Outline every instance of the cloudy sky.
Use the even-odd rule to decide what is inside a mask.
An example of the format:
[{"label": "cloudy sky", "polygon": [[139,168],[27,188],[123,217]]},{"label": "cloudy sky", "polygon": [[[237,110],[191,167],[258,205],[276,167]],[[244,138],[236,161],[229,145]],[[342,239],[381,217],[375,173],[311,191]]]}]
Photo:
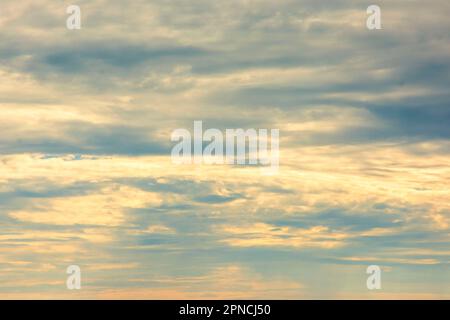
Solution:
[{"label": "cloudy sky", "polygon": [[[55,0],[2,0],[0,4],[0,298],[174,299],[189,298],[266,298],[311,299],[450,298],[450,25],[448,0],[414,0],[376,1],[382,11],[382,31],[366,29],[367,7],[375,3],[358,0],[140,0],[79,0],[74,2]],[[217,165],[174,165],[171,160],[171,132],[177,128],[192,129],[194,120],[202,120],[205,128],[276,128],[280,130],[280,169],[276,175],[263,175],[258,167]],[[82,270],[82,290],[66,289],[66,267],[77,264]],[[66,29],[66,7],[72,4],[81,6],[82,30]],[[366,267],[375,264],[382,268],[382,290],[368,291]]]}]

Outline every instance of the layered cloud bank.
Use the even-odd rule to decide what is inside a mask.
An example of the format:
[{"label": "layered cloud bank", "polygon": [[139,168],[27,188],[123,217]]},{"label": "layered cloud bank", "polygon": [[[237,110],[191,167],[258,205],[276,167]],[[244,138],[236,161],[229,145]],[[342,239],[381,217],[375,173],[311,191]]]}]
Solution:
[{"label": "layered cloud bank", "polygon": [[[366,27],[366,3],[355,1],[138,1],[78,1],[82,14],[82,30],[70,31],[65,28],[67,2],[59,1],[5,1],[0,7],[0,298],[449,298],[450,230],[450,95],[450,26],[448,1],[381,1],[383,30],[369,31]],[[177,128],[191,128],[194,120],[201,120],[207,128],[280,128],[280,168],[276,175],[264,176],[257,167],[220,165],[174,165],[171,160],[171,132]],[[383,270],[383,289],[374,293],[365,287],[367,265],[378,264]],[[81,291],[66,290],[66,267],[73,264],[80,265],[84,277]]]}]

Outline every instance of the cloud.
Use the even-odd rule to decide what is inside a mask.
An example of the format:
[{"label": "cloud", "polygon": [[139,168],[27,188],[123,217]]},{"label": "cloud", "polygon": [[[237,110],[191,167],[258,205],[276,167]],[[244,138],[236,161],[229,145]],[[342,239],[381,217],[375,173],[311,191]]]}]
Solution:
[{"label": "cloud", "polygon": [[326,249],[345,245],[345,239],[349,236],[344,233],[330,231],[327,227],[319,226],[315,226],[309,229],[304,229],[288,227],[277,227],[261,223],[250,226],[235,227],[231,226],[224,226],[223,231],[231,236],[224,240],[228,245],[242,247],[263,247],[267,246],[272,247],[295,247],[299,248],[306,247],[314,247]]},{"label": "cloud", "polygon": [[[448,202],[449,158],[449,36],[448,1],[434,0],[425,6],[422,1],[394,2],[381,0],[383,31],[371,32],[365,26],[367,5],[355,0],[319,2],[313,0],[241,1],[138,0],[128,4],[118,0],[78,1],[82,11],[82,29],[73,33],[65,28],[66,4],[56,1],[2,1],[0,45],[0,264],[0,296],[8,298],[230,298],[447,297],[448,263],[450,208]],[[266,177],[256,168],[241,166],[174,166],[170,159],[170,133],[177,128],[191,129],[194,120],[202,120],[208,128],[280,128],[280,169],[277,175]],[[384,293],[376,297],[365,291],[366,263],[378,263],[389,270]],[[66,267],[78,263],[83,271],[83,293],[68,293],[64,285]]]},{"label": "cloud", "polygon": [[[138,208],[144,206],[161,204],[161,200],[158,195],[127,187],[121,186],[104,188],[97,194],[93,194],[82,196],[55,198],[50,200],[38,201],[35,205],[38,209],[23,211],[11,211],[8,216],[18,220],[36,223],[64,225],[92,225],[115,226],[119,225],[124,222],[124,216],[126,208]],[[124,202],[123,199],[127,197],[128,201]]]}]

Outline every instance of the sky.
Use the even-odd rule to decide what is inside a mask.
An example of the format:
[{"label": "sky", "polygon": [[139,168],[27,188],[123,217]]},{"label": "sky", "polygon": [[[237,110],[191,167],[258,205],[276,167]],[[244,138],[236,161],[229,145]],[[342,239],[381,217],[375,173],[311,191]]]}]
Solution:
[{"label": "sky", "polygon": [[[74,2],[55,0],[2,0],[0,4],[0,299],[419,299],[450,299],[450,289],[450,2],[446,0],[402,0],[373,2],[349,0],[134,0],[79,0]],[[192,129],[194,120],[203,121],[204,128],[263,128],[280,130],[280,166],[277,174],[263,175],[259,167],[224,165],[175,165],[171,160],[171,132],[178,128]],[[382,30],[368,30],[366,8],[374,3],[381,7]],[[67,7],[73,3],[81,7],[81,30],[66,29]],[[81,290],[68,290],[66,269],[72,264],[81,267]],[[381,290],[368,290],[366,268],[371,265],[381,266]]]}]

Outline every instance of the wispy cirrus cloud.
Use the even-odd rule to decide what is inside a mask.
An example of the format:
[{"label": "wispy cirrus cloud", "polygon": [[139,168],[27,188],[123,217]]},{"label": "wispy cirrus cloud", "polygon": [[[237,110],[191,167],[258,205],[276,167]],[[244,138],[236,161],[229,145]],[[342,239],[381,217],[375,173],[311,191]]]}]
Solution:
[{"label": "wispy cirrus cloud", "polygon": [[[448,1],[434,0],[425,6],[421,1],[378,1],[383,11],[383,31],[371,32],[365,28],[366,4],[356,0],[318,1],[178,1],[77,1],[82,10],[82,30],[72,32],[65,29],[66,3],[59,1],[5,1],[1,4],[0,27],[0,297],[13,298],[298,298],[374,298],[364,289],[366,265],[379,264],[385,269],[385,291],[376,298],[448,297],[449,193],[449,74],[450,62]],[[280,128],[281,166],[277,176],[262,176],[257,168],[224,166],[174,166],[170,160],[170,132],[178,127],[191,128],[193,121],[201,119],[208,128]],[[74,263],[83,269],[83,290],[72,294],[65,289],[65,268]]]}]

